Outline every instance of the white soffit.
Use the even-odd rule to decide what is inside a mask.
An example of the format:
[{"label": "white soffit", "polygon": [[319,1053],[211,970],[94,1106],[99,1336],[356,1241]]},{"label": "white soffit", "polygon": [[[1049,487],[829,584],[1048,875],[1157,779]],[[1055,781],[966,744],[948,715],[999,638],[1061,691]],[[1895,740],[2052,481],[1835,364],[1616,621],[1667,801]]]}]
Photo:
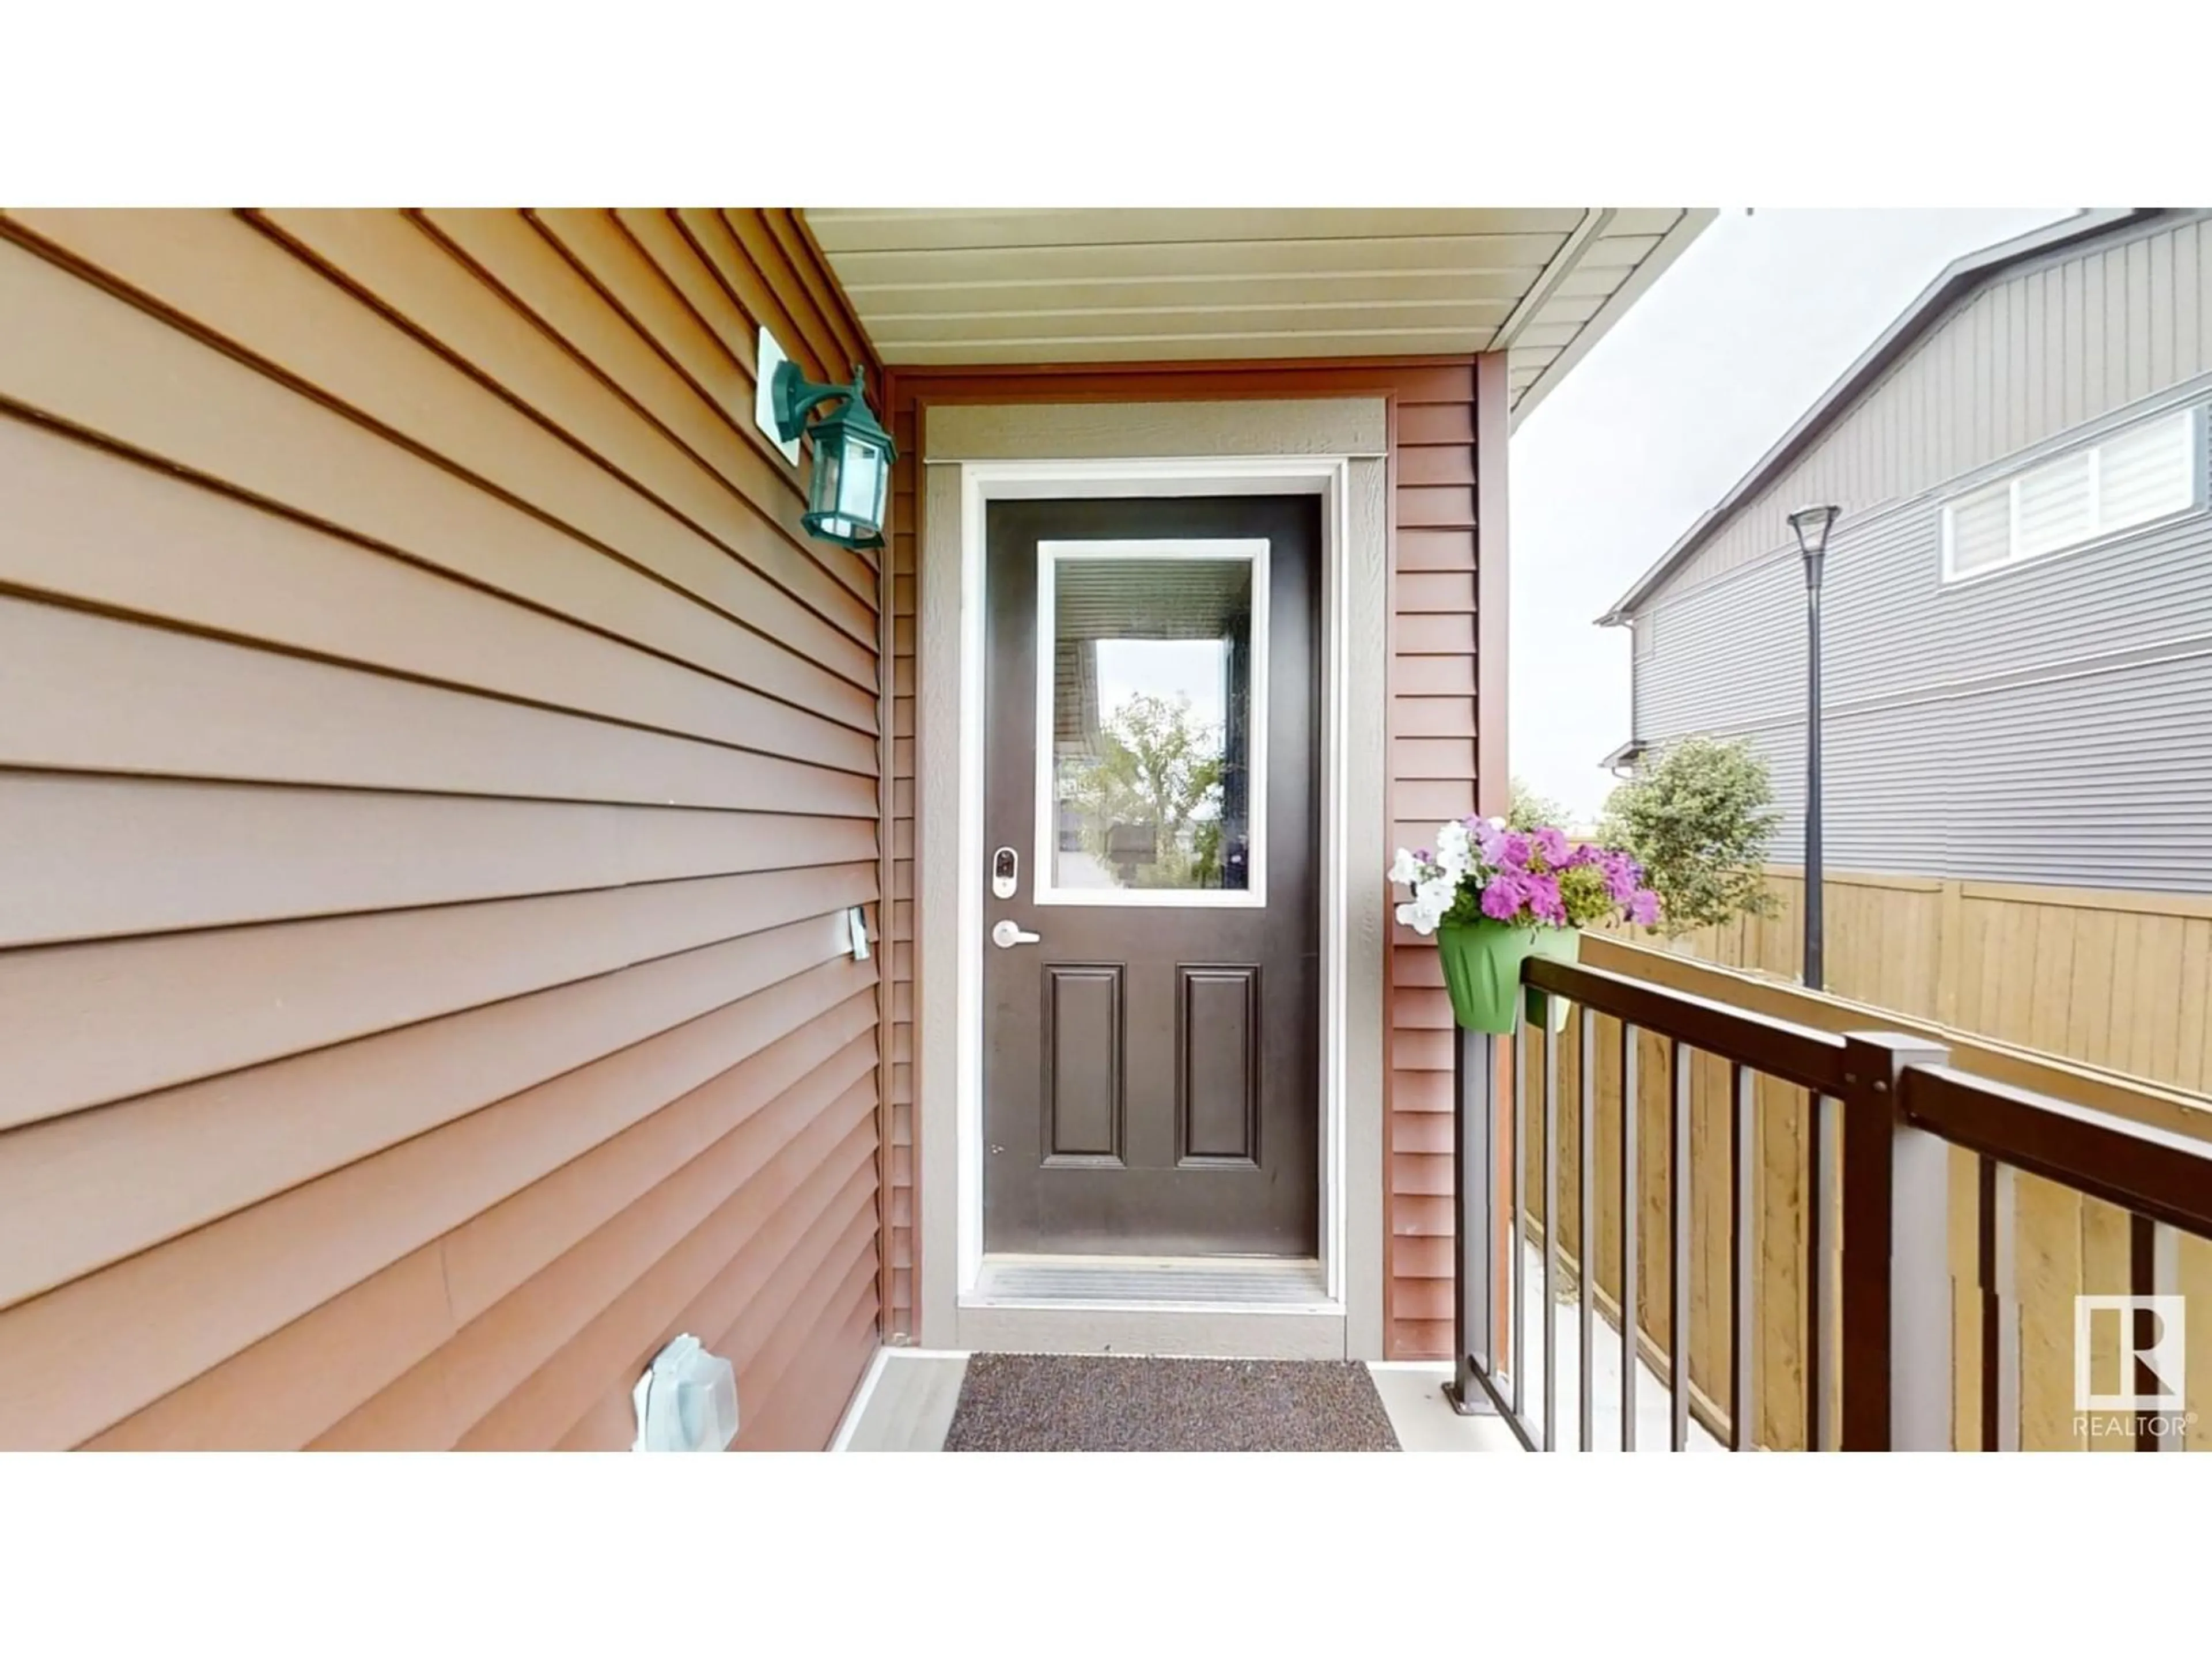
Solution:
[{"label": "white soffit", "polygon": [[1409,356],[1507,349],[1515,416],[1524,416],[1713,216],[1710,209],[1554,209],[806,210],[805,218],[884,362],[895,367]]}]

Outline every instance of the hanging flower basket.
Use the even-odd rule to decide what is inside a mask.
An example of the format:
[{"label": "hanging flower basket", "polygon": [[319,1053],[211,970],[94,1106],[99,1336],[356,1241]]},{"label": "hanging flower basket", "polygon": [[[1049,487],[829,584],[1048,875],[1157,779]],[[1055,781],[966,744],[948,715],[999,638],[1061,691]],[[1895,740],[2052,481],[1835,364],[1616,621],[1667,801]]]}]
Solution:
[{"label": "hanging flower basket", "polygon": [[[1549,926],[1522,927],[1480,918],[1462,924],[1443,924],[1437,933],[1443,975],[1456,1022],[1462,1027],[1501,1035],[1510,1034],[1516,1025],[1516,993],[1520,990],[1522,964],[1531,955],[1573,964],[1578,958],[1580,929]],[[1541,1023],[1547,1017],[1548,998],[1532,988],[1525,999],[1529,1020]],[[1565,1025],[1565,1004],[1549,1009],[1555,1030]]]},{"label": "hanging flower basket", "polygon": [[[1505,1036],[1513,1030],[1522,966],[1531,955],[1570,963],[1577,961],[1582,928],[1609,918],[1650,927],[1660,914],[1657,896],[1644,884],[1642,869],[1626,850],[1592,842],[1576,843],[1556,825],[1513,831],[1496,819],[1472,817],[1439,825],[1435,849],[1399,850],[1388,878],[1412,895],[1395,910],[1398,922],[1438,940],[1442,969],[1456,1021],[1462,1027]],[[1527,999],[1528,1018],[1563,1029],[1566,1009],[1531,989]]]}]

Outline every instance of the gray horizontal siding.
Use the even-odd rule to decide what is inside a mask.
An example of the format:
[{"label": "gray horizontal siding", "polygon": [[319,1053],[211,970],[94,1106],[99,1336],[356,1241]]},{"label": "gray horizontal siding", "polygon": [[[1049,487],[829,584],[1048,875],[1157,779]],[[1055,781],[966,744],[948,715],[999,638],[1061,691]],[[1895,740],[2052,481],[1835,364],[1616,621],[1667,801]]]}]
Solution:
[{"label": "gray horizontal siding", "polygon": [[[2140,890],[2212,893],[2212,650],[2185,659],[2032,684],[1990,694],[1830,718],[1826,729],[1826,857],[1831,869]],[[1798,720],[1744,732],[1770,763],[1784,815],[1769,854],[1778,863],[1797,864],[1802,857],[1803,726]]]},{"label": "gray horizontal siding", "polygon": [[1646,741],[1695,731],[1762,725],[1787,718],[1802,705],[1804,691],[1804,592],[1799,561],[1769,560],[1681,600],[1656,605],[1638,625],[1650,627],[1653,645],[1634,659],[1637,735]]},{"label": "gray horizontal siding", "polygon": [[[1941,501],[1992,471],[1984,470],[1840,532],[1829,556],[1824,598],[1828,862],[1834,868],[2064,884],[2212,892],[2212,516],[2202,512],[1948,587],[1940,580]],[[1795,554],[1766,558],[1664,599],[1646,613],[1654,647],[1634,660],[1636,736],[1659,745],[1691,732],[1747,735],[1769,759],[1785,817],[1772,855],[1790,863],[1801,857],[1805,639],[1802,568]],[[2006,460],[2005,468],[2212,391],[2207,376]]]},{"label": "gray horizontal siding", "polygon": [[2158,221],[2007,273],[1960,301],[1790,469],[1735,513],[1659,592],[1660,598],[1753,562],[1791,544],[1785,515],[1804,501],[1835,501],[1854,518],[2042,442],[2212,368],[2212,213]]}]

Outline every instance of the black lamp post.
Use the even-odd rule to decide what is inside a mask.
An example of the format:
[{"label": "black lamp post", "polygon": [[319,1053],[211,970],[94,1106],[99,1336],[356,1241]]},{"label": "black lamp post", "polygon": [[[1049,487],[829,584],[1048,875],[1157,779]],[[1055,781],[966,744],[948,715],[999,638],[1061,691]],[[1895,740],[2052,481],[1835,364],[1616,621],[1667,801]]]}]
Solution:
[{"label": "black lamp post", "polygon": [[1807,770],[1805,811],[1803,984],[1813,989],[1823,988],[1823,898],[1820,602],[1824,558],[1830,532],[1841,510],[1835,505],[1803,507],[1789,515],[1803,557],[1806,578],[1808,651]]}]

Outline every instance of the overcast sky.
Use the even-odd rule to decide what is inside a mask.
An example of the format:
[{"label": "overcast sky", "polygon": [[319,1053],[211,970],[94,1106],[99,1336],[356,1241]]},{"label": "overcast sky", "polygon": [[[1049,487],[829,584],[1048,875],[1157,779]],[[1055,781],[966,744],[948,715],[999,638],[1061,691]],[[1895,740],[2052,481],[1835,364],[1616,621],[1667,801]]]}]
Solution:
[{"label": "overcast sky", "polygon": [[1733,484],[1951,259],[2072,210],[1791,210],[1727,209],[1530,416],[1511,442],[1511,770],[1580,819],[1595,816],[1614,781],[1595,763],[1629,736],[1630,641],[1626,629],[1597,629],[1592,622]]}]

